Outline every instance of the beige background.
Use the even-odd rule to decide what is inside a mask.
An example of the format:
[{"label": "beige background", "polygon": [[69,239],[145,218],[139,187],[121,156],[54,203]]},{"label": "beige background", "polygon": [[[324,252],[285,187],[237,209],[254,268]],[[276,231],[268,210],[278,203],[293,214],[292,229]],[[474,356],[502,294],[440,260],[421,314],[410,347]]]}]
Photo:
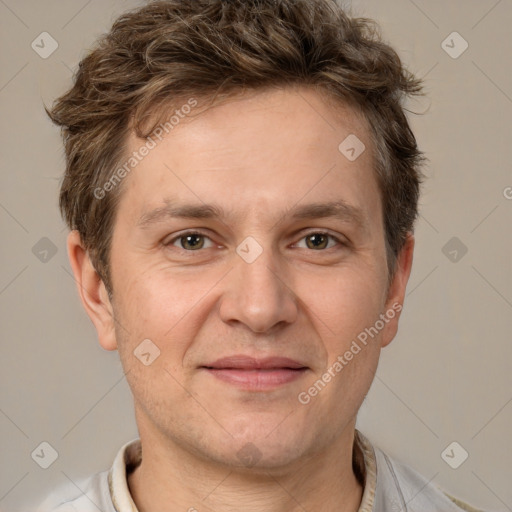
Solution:
[{"label": "beige background", "polygon": [[[401,329],[395,341],[383,353],[377,376],[359,417],[359,428],[391,455],[405,461],[444,488],[487,510],[512,510],[512,376],[512,265],[511,261],[512,189],[510,124],[512,117],[511,35],[512,3],[508,0],[361,0],[351,4],[355,13],[378,19],[386,36],[414,72],[425,77],[429,99],[410,106],[414,109],[428,110],[424,116],[410,118],[421,146],[430,159],[417,230],[417,249]],[[58,184],[64,164],[58,131],[47,121],[41,104],[50,103],[67,88],[83,52],[120,12],[141,2],[114,0],[0,0],[1,73],[0,78],[1,131],[0,220],[2,239],[0,281],[1,359],[0,428],[1,432],[0,511],[28,510],[23,504],[52,486],[108,468],[119,446],[137,435],[129,390],[116,354],[104,352],[97,344],[95,330],[80,305],[65,251],[66,231],[57,211]],[[58,459],[45,471],[35,463],[30,454],[45,440],[58,451]],[[455,440],[470,454],[458,469],[451,469],[440,456],[442,451]],[[455,60],[440,45],[455,30],[470,44],[465,53]],[[58,49],[44,60],[30,46],[43,30],[58,42]],[[447,39],[454,52],[460,49],[461,40]],[[49,249],[47,237],[55,246],[56,254],[40,252]],[[462,243],[468,250],[462,258]]]}]

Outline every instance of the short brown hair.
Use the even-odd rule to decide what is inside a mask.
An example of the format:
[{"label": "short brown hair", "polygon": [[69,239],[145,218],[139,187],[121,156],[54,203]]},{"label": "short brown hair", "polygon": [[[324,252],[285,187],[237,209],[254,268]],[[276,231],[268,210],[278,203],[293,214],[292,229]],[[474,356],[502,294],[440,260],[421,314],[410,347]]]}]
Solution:
[{"label": "short brown hair", "polygon": [[357,107],[369,123],[376,154],[375,169],[382,198],[389,273],[394,274],[396,258],[414,224],[422,175],[420,169],[423,158],[404,113],[403,101],[409,95],[421,94],[421,82],[404,68],[396,52],[381,40],[377,26],[372,20],[349,17],[334,0],[169,0],[153,2],[121,16],[80,63],[71,89],[57,100],[48,114],[53,122],[61,126],[66,156],[66,170],[60,193],[60,210],[69,227],[78,231],[96,269],[110,293],[109,250],[120,186],[100,200],[93,191],[106,182],[122,160],[128,135],[132,129],[139,138],[149,137],[171,105],[191,96],[208,99],[251,89],[297,85],[311,86],[334,99]]}]

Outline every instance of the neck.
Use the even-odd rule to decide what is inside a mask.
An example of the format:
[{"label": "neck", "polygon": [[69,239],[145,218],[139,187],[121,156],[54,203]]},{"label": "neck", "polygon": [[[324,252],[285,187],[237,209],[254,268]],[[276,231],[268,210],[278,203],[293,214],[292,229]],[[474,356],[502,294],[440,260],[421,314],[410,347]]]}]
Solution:
[{"label": "neck", "polygon": [[142,463],[128,477],[130,492],[139,512],[149,512],[155,510],[162,512],[186,511],[193,512],[237,512],[241,510],[248,512],[302,512],[306,510],[322,510],[326,512],[357,512],[361,501],[363,488],[354,472],[352,462],[354,430],[350,425],[342,435],[323,451],[283,468],[261,468],[242,471],[238,468],[219,465],[198,457],[167,440],[167,449],[162,449],[161,444],[144,439],[141,431],[143,451]]}]

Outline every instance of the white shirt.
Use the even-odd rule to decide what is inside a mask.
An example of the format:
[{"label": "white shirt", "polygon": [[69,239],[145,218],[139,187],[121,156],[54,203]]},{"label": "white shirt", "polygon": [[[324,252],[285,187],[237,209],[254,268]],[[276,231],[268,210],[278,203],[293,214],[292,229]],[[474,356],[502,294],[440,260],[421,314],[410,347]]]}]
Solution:
[{"label": "white shirt", "polygon": [[[464,511],[475,512],[479,511],[443,492],[411,468],[392,459],[380,450],[372,445],[368,439],[356,430],[355,440],[354,463],[364,476],[364,489],[361,503],[358,512],[459,512]],[[119,451],[110,470],[99,473],[81,482],[60,490],[48,497],[37,511],[44,512],[138,512],[130,494],[126,475],[140,464],[142,455],[140,441],[136,439],[123,446]]]}]

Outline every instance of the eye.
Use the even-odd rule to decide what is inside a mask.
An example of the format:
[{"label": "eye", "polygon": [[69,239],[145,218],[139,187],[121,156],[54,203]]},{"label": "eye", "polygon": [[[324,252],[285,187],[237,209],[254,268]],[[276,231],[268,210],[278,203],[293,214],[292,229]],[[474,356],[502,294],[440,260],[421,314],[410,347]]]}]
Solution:
[{"label": "eye", "polygon": [[305,248],[315,250],[319,250],[328,249],[337,245],[343,245],[340,241],[331,235],[327,233],[323,232],[312,232],[303,237],[297,246],[304,248],[304,245],[300,245],[302,241],[305,241]]},{"label": "eye", "polygon": [[172,245],[184,250],[191,251],[196,251],[201,249],[208,248],[213,246],[212,241],[205,235],[201,233],[193,232],[187,232],[180,235],[171,240],[164,245]]}]

